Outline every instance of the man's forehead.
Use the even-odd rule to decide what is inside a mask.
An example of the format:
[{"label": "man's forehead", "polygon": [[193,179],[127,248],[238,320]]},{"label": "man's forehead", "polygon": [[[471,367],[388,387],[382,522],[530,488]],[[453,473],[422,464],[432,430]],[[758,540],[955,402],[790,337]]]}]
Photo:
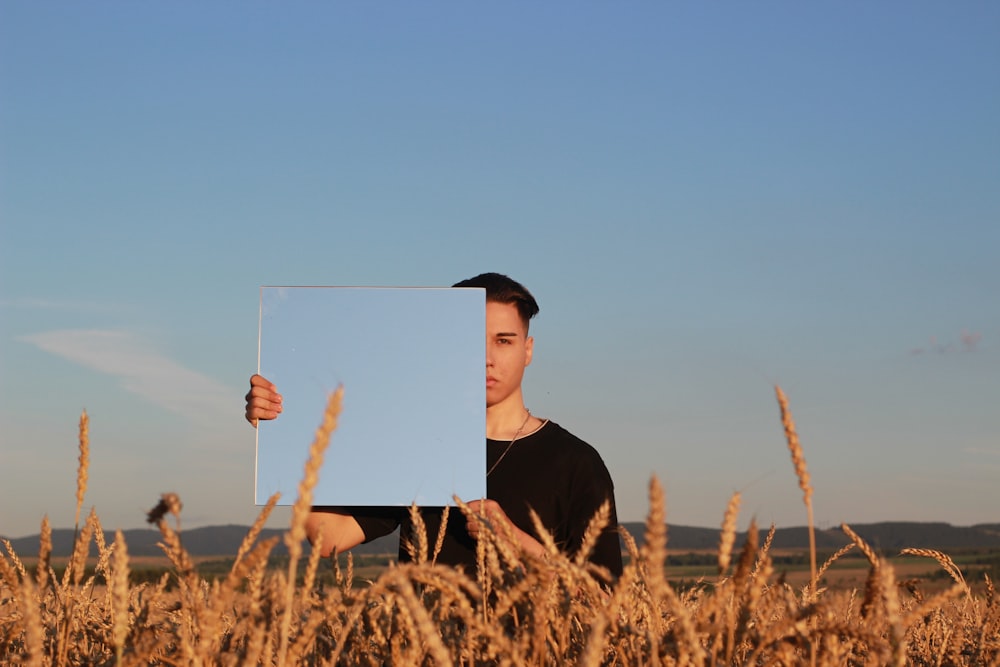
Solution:
[{"label": "man's forehead", "polygon": [[486,325],[487,333],[492,336],[507,335],[513,336],[526,334],[526,328],[515,305],[492,302],[488,302],[486,310]]},{"label": "man's forehead", "polygon": [[519,336],[526,334],[526,329],[520,320],[497,322],[491,322],[487,318],[486,328],[487,334],[493,336]]}]

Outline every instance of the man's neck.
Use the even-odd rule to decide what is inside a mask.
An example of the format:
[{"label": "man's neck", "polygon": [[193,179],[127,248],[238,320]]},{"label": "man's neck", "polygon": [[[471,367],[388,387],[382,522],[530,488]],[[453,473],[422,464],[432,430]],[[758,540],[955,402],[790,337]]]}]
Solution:
[{"label": "man's neck", "polygon": [[528,426],[529,414],[525,407],[520,394],[513,394],[501,403],[487,407],[486,414],[486,434],[488,439],[505,440],[511,440],[519,430],[523,430]]}]

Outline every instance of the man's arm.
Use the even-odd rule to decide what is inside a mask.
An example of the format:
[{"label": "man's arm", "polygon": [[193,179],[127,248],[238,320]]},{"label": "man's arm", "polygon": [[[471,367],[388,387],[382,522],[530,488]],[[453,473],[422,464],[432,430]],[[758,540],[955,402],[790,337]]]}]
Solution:
[{"label": "man's arm", "polygon": [[328,557],[335,548],[337,553],[342,553],[362,543],[365,539],[365,535],[361,527],[355,518],[347,514],[331,509],[314,508],[307,517],[306,528],[307,536],[311,544],[316,545],[318,536],[322,535],[321,556]]}]

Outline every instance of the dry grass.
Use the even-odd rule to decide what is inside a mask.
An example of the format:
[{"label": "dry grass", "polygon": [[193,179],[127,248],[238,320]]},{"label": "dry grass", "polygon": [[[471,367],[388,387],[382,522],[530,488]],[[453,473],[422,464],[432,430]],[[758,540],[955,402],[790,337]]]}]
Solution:
[{"label": "dry grass", "polygon": [[[5,664],[50,665],[384,665],[582,665],[833,664],[870,665],[899,664],[1000,665],[1000,606],[991,581],[986,580],[986,596],[973,594],[955,563],[942,552],[910,549],[904,554],[934,558],[954,579],[952,587],[926,597],[910,584],[899,586],[892,565],[844,525],[845,532],[870,561],[864,591],[817,589],[818,577],[848,550],[837,552],[799,591],[774,576],[770,550],[774,527],[761,542],[754,525],[738,554],[732,551],[739,496],[732,497],[723,517],[716,577],[680,593],[664,577],[667,543],[663,489],[655,478],[650,483],[650,506],[642,549],[628,533],[622,535],[630,558],[620,579],[609,589],[598,584],[600,572],[582,558],[569,559],[551,546],[543,559],[511,551],[507,540],[486,530],[481,543],[477,579],[433,562],[440,541],[417,536],[416,563],[392,566],[366,586],[355,586],[349,555],[346,573],[335,559],[335,586],[316,585],[317,551],[300,568],[296,551],[287,572],[265,567],[278,538],[257,541],[263,518],[254,523],[226,579],[211,581],[199,577],[181,541],[179,497],[166,493],[148,517],[159,529],[174,570],[155,584],[130,585],[128,551],[120,531],[109,546],[96,513],[92,512],[77,533],[76,547],[60,582],[51,566],[51,529],[44,521],[40,549],[33,574],[7,543],[0,555],[0,660]],[[783,394],[779,394],[783,423],[807,505],[811,494],[803,456]],[[337,407],[330,403],[299,493],[304,507],[322,451],[321,440],[333,430]],[[82,418],[77,504],[81,508],[86,485],[85,423]],[[92,541],[99,551],[95,575],[86,577],[82,562]],[[301,548],[301,516],[295,516],[286,541]],[[608,519],[606,508],[595,517],[587,534],[596,534]]]}]

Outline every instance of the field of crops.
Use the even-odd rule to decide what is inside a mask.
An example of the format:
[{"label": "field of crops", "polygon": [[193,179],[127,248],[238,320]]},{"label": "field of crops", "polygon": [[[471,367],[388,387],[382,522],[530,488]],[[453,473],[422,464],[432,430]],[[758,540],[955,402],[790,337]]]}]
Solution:
[{"label": "field of crops", "polygon": [[[362,586],[356,583],[349,557],[344,568],[335,557],[333,582],[318,581],[319,551],[303,552],[304,526],[315,478],[340,407],[335,393],[316,436],[285,539],[290,553],[286,569],[267,569],[268,558],[278,541],[257,539],[276,499],[261,512],[226,573],[216,578],[200,575],[179,534],[180,498],[166,493],[149,513],[173,567],[157,581],[138,583],[131,578],[128,548],[120,532],[108,539],[94,510],[80,522],[86,486],[89,445],[86,417],[81,418],[75,552],[58,576],[51,558],[51,531],[46,520],[42,526],[40,550],[31,565],[7,543],[0,561],[0,663],[36,665],[333,665],[605,665],[711,664],[1000,665],[1000,604],[991,579],[970,583],[947,554],[929,550],[904,550],[912,556],[928,558],[950,576],[951,586],[930,592],[917,581],[899,582],[893,565],[844,525],[851,544],[822,563],[813,561],[806,584],[794,587],[775,574],[770,548],[773,531],[751,529],[742,549],[733,549],[740,498],[736,493],[723,513],[715,575],[683,589],[670,585],[663,572],[668,549],[662,488],[652,479],[642,548],[625,532],[627,562],[623,576],[609,588],[583,555],[569,559],[548,540],[546,556],[537,558],[514,551],[505,538],[488,530],[480,541],[477,577],[435,564],[435,534],[410,545],[416,562],[390,567]],[[869,564],[863,588],[823,588],[824,573],[850,549],[862,553]],[[778,393],[792,460],[811,518],[811,485],[786,400]],[[596,537],[607,517],[596,515],[587,534]],[[86,568],[87,554],[95,543],[98,556],[94,568]]]}]

